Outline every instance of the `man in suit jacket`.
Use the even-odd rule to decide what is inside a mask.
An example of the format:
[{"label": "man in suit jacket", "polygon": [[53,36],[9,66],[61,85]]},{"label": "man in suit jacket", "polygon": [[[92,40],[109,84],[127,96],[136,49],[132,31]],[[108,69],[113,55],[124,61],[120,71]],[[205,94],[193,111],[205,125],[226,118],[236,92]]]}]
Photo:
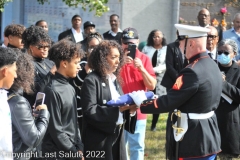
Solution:
[{"label": "man in suit jacket", "polygon": [[103,34],[104,39],[109,40],[116,40],[120,45],[121,43],[122,31],[119,27],[120,23],[119,16],[117,14],[113,14],[110,16],[110,20],[111,30],[108,31],[104,33]]},{"label": "man in suit jacket", "polygon": [[211,58],[215,60],[217,59],[217,47],[219,39],[218,32],[216,28],[212,26],[208,26],[210,27],[206,27],[210,29],[210,32],[208,32],[207,41],[207,46],[206,44],[207,50],[207,52],[210,57]]},{"label": "man in suit jacket", "polygon": [[72,21],[72,28],[65,31],[59,34],[58,39],[58,41],[67,37],[69,37],[72,39],[69,39],[75,43],[82,41],[84,39],[83,34],[80,27],[81,27],[82,19],[80,16],[81,15],[74,15],[72,18],[71,23]]},{"label": "man in suit jacket", "polygon": [[179,46],[179,42],[177,39],[176,41],[167,45],[166,63],[166,71],[163,77],[161,84],[162,85],[166,88],[168,92],[172,87],[176,80],[180,71],[187,65],[187,61],[184,57],[184,56],[181,52]]}]

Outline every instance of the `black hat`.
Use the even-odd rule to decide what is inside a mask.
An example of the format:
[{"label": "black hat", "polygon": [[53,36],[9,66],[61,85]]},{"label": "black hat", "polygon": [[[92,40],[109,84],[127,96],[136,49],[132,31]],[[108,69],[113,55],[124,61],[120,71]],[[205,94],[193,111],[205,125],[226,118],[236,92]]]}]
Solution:
[{"label": "black hat", "polygon": [[132,40],[140,39],[139,38],[139,37],[138,33],[136,29],[132,28],[129,27],[129,28],[124,29],[122,33],[122,42],[125,43],[130,42],[134,42]]},{"label": "black hat", "polygon": [[90,21],[86,21],[84,24],[84,29],[90,26],[93,26],[95,29],[95,24],[94,23]]}]

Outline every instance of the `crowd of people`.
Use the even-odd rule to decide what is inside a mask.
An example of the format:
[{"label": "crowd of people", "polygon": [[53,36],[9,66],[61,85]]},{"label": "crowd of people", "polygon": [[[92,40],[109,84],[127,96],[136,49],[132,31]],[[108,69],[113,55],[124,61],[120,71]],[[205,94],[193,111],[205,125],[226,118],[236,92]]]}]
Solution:
[{"label": "crowd of people", "polygon": [[[146,41],[141,42],[138,31],[131,27],[121,30],[119,16],[115,14],[111,15],[109,20],[111,28],[102,35],[96,31],[96,25],[90,21],[86,21],[83,25],[83,32],[81,29],[82,19],[80,15],[74,15],[71,20],[72,28],[60,33],[58,37],[58,42],[53,42],[48,33],[48,26],[46,21],[40,20],[28,28],[20,24],[12,24],[5,27],[4,34],[4,42],[0,48],[0,125],[6,132],[0,132],[0,160],[20,159],[24,160],[33,159],[56,159],[63,160],[70,159],[91,160],[95,159],[116,160],[143,160],[144,156],[146,124],[147,114],[153,114],[150,131],[155,131],[160,113],[168,113],[166,132],[166,159],[200,160],[212,160],[217,159],[217,155],[222,160],[229,160],[240,156],[240,107],[240,59],[239,41],[240,31],[240,12],[234,16],[233,25],[231,29],[224,31],[220,28],[212,27],[210,21],[210,12],[204,8],[198,12],[199,26],[192,26],[176,24],[176,41],[169,43],[161,30],[155,29],[150,32]],[[117,105],[108,105],[108,101],[121,99],[122,95],[128,95],[133,99],[134,103]],[[44,93],[45,97],[43,103],[36,105],[36,96],[39,92]],[[151,99],[147,99],[145,91],[152,91],[156,96]],[[136,46],[133,54],[130,46]]]}]

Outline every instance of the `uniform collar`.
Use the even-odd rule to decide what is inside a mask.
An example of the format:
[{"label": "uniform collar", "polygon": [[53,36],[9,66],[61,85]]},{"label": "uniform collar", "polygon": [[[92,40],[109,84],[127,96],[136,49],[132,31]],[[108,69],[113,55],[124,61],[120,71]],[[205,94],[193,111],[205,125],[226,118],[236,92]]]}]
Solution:
[{"label": "uniform collar", "polygon": [[196,60],[203,57],[208,56],[210,58],[206,52],[202,52],[204,53],[200,53],[196,55],[189,59],[189,64],[190,64]]}]

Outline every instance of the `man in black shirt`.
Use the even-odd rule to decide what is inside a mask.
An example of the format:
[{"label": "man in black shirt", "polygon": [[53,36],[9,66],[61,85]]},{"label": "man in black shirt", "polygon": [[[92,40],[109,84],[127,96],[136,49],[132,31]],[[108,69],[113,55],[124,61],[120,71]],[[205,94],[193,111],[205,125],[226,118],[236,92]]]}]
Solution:
[{"label": "man in black shirt", "polygon": [[74,88],[69,84],[69,78],[75,78],[80,68],[79,61],[83,54],[80,50],[80,46],[75,43],[65,39],[55,44],[49,51],[49,59],[55,62],[57,69],[51,80],[44,90],[45,95],[45,103],[48,107],[50,114],[49,126],[47,130],[46,134],[43,140],[42,149],[44,158],[65,159],[70,159],[74,158],[81,159],[82,154],[83,150],[83,144],[81,140],[77,122],[77,105]]},{"label": "man in black shirt", "polygon": [[121,41],[122,31],[119,27],[120,23],[119,16],[117,14],[113,14],[110,16],[110,20],[111,30],[108,31],[103,34],[104,39],[109,40],[116,40],[121,46]]}]

